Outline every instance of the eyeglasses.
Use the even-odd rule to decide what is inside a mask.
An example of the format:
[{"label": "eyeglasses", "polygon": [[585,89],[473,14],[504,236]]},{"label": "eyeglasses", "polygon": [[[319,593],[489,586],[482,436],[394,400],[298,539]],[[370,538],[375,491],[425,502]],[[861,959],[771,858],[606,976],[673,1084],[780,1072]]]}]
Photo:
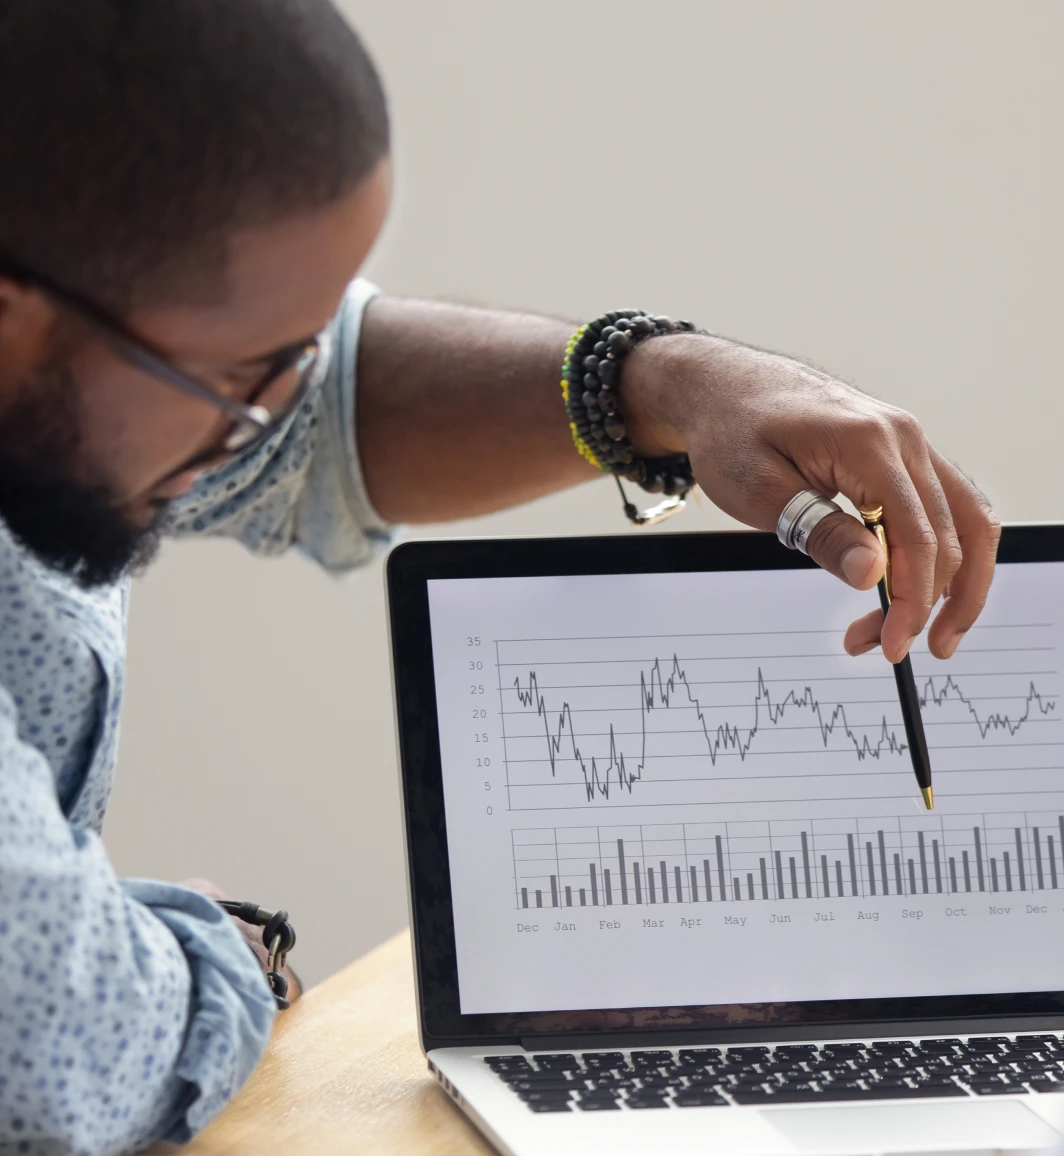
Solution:
[{"label": "eyeglasses", "polygon": [[254,385],[245,401],[232,399],[176,365],[160,351],[132,331],[120,318],[91,300],[0,254],[0,274],[33,286],[87,322],[119,357],[129,364],[164,383],[219,410],[231,420],[230,428],[219,438],[219,449],[203,454],[200,459],[214,461],[250,451],[278,431],[316,385],[328,363],[331,340],[328,328],[309,341],[299,341],[274,353],[263,375]]}]

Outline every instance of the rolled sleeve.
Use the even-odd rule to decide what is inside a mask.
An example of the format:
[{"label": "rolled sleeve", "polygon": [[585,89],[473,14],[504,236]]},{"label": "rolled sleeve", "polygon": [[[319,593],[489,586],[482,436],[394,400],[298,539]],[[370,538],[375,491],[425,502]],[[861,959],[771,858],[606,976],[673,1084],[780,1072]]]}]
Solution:
[{"label": "rolled sleeve", "polygon": [[69,823],[59,808],[49,767],[39,751],[19,740],[14,701],[0,690],[0,973],[4,986],[0,1016],[0,1151],[39,1153],[72,1152],[87,1156],[131,1152],[158,1138],[187,1140],[226,1103],[249,1075],[266,1044],[275,1013],[273,998],[256,959],[220,907],[194,893],[167,884],[117,880],[98,835]]},{"label": "rolled sleeve", "polygon": [[349,288],[332,327],[332,350],[320,384],[278,432],[261,446],[203,477],[176,507],[169,527],[176,536],[214,535],[235,538],[256,554],[275,555],[296,547],[331,572],[343,572],[365,563],[393,541],[396,530],[376,514],[367,492],[358,455],[355,422],[358,344],[365,307],[379,291],[369,282],[358,278]]}]

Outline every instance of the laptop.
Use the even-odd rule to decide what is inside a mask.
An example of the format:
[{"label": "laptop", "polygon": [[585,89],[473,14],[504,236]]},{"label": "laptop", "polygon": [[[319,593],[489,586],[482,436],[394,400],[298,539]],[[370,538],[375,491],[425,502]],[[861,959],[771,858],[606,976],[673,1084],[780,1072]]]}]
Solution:
[{"label": "laptop", "polygon": [[892,672],[879,652],[851,659],[841,649],[846,624],[876,604],[876,593],[853,592],[765,533],[408,542],[391,553],[387,578],[421,1044],[444,1092],[500,1152],[522,1156],[591,1153],[836,1153],[1038,1151],[1064,1146],[1064,614],[1064,525],[1008,527],[987,609],[954,658],[942,664],[918,641],[912,655],[933,764],[935,810],[925,811],[914,779]]}]

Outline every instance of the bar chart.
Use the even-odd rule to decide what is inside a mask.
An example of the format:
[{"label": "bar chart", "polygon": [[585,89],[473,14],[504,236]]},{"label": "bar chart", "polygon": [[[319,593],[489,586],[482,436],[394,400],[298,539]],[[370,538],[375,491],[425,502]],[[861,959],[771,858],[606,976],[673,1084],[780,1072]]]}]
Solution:
[{"label": "bar chart", "polygon": [[792,821],[704,823],[514,829],[511,833],[516,907],[520,909],[782,901],[1049,891],[1064,884],[1064,802],[1051,812]]}]

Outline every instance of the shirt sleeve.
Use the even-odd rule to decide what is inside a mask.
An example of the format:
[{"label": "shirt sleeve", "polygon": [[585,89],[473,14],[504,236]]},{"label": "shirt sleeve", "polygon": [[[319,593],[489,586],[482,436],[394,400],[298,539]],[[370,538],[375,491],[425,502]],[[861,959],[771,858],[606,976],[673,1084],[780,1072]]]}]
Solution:
[{"label": "shirt sleeve", "polygon": [[131,1152],[157,1139],[185,1142],[231,1098],[251,1073],[267,1042],[275,1014],[275,1004],[258,962],[220,907],[194,892],[161,883],[117,880],[97,834],[69,824],[59,807],[49,766],[39,750],[19,740],[14,702],[0,689],[0,1082],[0,1151],[52,1154],[61,1151],[93,1156]]},{"label": "shirt sleeve", "polygon": [[331,353],[320,382],[296,412],[266,443],[203,477],[175,507],[169,529],[176,536],[213,535],[234,538],[259,555],[275,555],[296,547],[330,571],[340,573],[364,563],[393,540],[394,530],[376,514],[367,495],[357,451],[355,423],[355,401],[358,342],[365,307],[379,291],[365,279],[353,281],[332,324]]}]

